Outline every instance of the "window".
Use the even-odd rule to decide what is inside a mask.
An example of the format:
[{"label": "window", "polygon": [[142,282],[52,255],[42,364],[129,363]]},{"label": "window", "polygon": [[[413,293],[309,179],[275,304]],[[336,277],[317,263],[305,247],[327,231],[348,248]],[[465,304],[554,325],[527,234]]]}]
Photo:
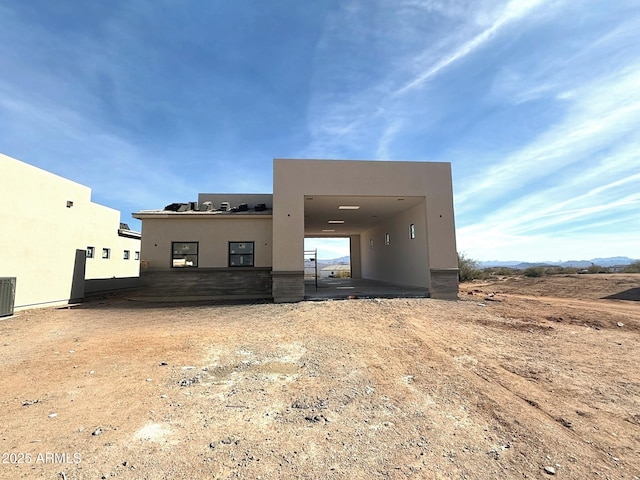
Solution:
[{"label": "window", "polygon": [[139,260],[140,258],[140,253],[139,251],[135,251],[134,256],[134,260]]},{"label": "window", "polygon": [[128,250],[124,250],[124,252],[123,259],[125,260],[129,260],[130,258],[130,251]]},{"label": "window", "polygon": [[102,259],[109,259],[110,257],[110,249],[108,248],[103,248],[102,251]]},{"label": "window", "polygon": [[416,238],[415,233],[415,224],[411,224],[410,227],[410,239],[414,239]]},{"label": "window", "polygon": [[198,250],[199,246],[198,242],[172,242],[172,267],[178,268],[191,267],[198,267]]},{"label": "window", "polygon": [[95,247],[91,246],[87,246],[86,251],[86,258],[94,258],[95,252]]},{"label": "window", "polygon": [[389,233],[385,233],[385,245],[390,245],[390,235]]},{"label": "window", "polygon": [[254,267],[254,242],[229,242],[229,267]]}]

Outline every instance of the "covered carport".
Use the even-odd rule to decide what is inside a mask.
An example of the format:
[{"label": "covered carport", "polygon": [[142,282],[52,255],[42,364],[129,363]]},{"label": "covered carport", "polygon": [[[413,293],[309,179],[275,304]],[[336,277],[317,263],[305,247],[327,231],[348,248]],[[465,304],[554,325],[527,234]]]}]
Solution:
[{"label": "covered carport", "polygon": [[301,300],[304,296],[304,237],[349,237],[353,281],[362,280],[403,288],[414,288],[438,298],[457,298],[457,266],[450,164],[427,162],[402,162],[295,160],[275,159],[274,164],[273,252],[273,295],[276,302]]}]

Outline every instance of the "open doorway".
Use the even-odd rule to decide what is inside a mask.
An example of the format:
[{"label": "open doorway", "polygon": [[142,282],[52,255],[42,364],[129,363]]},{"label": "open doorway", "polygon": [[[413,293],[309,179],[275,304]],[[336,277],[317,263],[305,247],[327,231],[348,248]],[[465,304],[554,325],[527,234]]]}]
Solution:
[{"label": "open doorway", "polygon": [[331,278],[351,278],[350,237],[310,237],[304,239],[305,263],[305,280],[316,278],[320,280]]}]

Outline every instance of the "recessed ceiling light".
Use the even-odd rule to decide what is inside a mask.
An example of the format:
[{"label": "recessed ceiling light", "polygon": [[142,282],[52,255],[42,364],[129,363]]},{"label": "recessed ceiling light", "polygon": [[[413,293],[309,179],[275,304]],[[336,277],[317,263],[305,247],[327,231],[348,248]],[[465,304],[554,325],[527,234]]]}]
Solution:
[{"label": "recessed ceiling light", "polygon": [[343,220],[329,220],[328,223],[331,224],[343,224],[346,222]]},{"label": "recessed ceiling light", "polygon": [[335,232],[335,229],[323,229],[322,232]]},{"label": "recessed ceiling light", "polygon": [[356,210],[360,208],[360,206],[354,205],[341,205],[337,208],[340,210]]},{"label": "recessed ceiling light", "polygon": [[406,200],[403,198],[399,198],[396,200],[401,201]]}]

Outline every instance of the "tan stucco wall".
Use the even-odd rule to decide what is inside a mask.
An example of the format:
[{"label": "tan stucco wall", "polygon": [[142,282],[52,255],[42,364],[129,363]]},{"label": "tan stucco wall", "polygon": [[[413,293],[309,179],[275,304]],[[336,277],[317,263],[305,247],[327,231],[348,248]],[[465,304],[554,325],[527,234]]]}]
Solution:
[{"label": "tan stucco wall", "polygon": [[351,277],[357,279],[362,278],[361,259],[361,235],[350,235],[350,257],[351,273]]},{"label": "tan stucco wall", "polygon": [[[363,278],[390,282],[405,285],[429,287],[429,271],[426,235],[426,205],[422,203],[408,209],[361,234],[361,255],[363,268],[362,273]],[[416,239],[410,239],[410,224],[415,224]],[[386,233],[389,233],[390,240],[389,245],[385,243]],[[373,239],[373,249],[369,246]]]},{"label": "tan stucco wall", "polygon": [[[93,262],[87,259],[86,278],[104,278],[137,276],[139,262],[134,260],[134,251],[139,251],[140,241],[118,237],[120,215],[118,211],[91,202],[91,190],[87,187],[37,168],[7,156],[0,154],[0,203],[3,207],[1,216],[0,241],[0,277],[17,277],[15,309],[39,305],[43,306],[66,303],[70,299],[76,251],[90,245],[95,246],[97,259]],[[103,261],[100,257],[102,247],[112,248],[112,259]],[[131,261],[122,261],[122,251],[126,248],[131,250]],[[74,206],[67,208],[67,201],[72,201]]]},{"label": "tan stucco wall", "polygon": [[142,259],[150,270],[167,270],[171,268],[171,242],[199,242],[198,268],[214,267],[221,268],[228,268],[228,242],[254,242],[254,267],[270,267],[272,263],[272,255],[271,251],[272,233],[271,215],[256,215],[216,216],[201,214],[178,213],[180,214],[157,214],[150,216],[135,214],[143,220],[142,235]]},{"label": "tan stucco wall", "polygon": [[[457,267],[451,168],[449,163],[437,162],[394,162],[274,159],[273,271],[303,271],[304,195],[332,195],[417,196],[426,198],[426,244],[428,248],[428,259],[418,268],[445,269]],[[408,269],[394,274],[394,278],[417,278],[417,272]],[[361,250],[368,248],[368,237],[361,236]],[[362,270],[365,277],[365,266],[363,261]]]}]

